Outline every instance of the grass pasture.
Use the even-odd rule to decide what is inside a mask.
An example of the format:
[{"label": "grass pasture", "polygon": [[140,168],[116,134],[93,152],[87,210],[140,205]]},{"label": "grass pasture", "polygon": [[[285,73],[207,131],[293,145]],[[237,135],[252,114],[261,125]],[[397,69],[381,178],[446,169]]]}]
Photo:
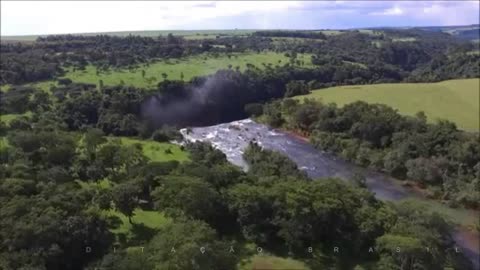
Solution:
[{"label": "grass pasture", "polygon": [[[101,72],[97,75],[96,68],[90,65],[83,71],[79,70],[67,72],[65,77],[70,79],[75,82],[91,83],[98,84],[101,79],[105,85],[114,85],[118,84],[122,81],[127,85],[142,87],[154,87],[158,82],[163,81],[162,73],[167,74],[167,79],[172,80],[180,80],[183,72],[183,79],[187,81],[196,76],[202,76],[214,73],[220,69],[227,69],[230,64],[234,69],[237,65],[242,70],[246,69],[247,63],[252,64],[259,68],[263,68],[263,64],[280,65],[287,64],[289,60],[283,53],[266,52],[262,53],[253,53],[231,54],[230,58],[226,55],[221,55],[217,57],[205,54],[178,59],[160,60],[147,66],[143,66],[133,71],[125,69],[117,70],[112,70],[105,72]],[[298,60],[303,60],[306,66],[311,64],[310,55],[298,55]],[[142,70],[145,70],[145,77],[142,76]],[[44,85],[49,85],[45,81]]]},{"label": "grass pasture", "polygon": [[412,42],[416,41],[416,38],[412,37],[406,37],[402,38],[393,38],[392,41],[395,42]]},{"label": "grass pasture", "polygon": [[[151,229],[158,229],[170,222],[170,219],[166,217],[163,213],[155,211],[149,211],[138,208],[134,210],[132,218],[132,222],[136,225],[144,224],[142,225]],[[108,216],[114,216],[119,218],[121,222],[118,228],[112,230],[113,233],[120,234],[125,234],[127,235],[132,232],[134,225],[130,224],[128,220],[128,217],[121,213],[115,210],[110,210],[105,213]]]},{"label": "grass pasture", "polygon": [[[118,227],[111,229],[111,232],[117,234],[124,234],[127,239],[132,238],[142,230],[148,229],[158,229],[171,221],[163,213],[156,211],[144,210],[140,208],[136,208],[133,213],[132,219],[133,225],[129,222],[129,218],[117,210],[113,209],[107,210],[102,210],[102,214],[106,217],[117,217],[119,220]],[[112,188],[115,184],[107,179],[104,179],[96,182],[86,182],[78,180],[76,181],[80,186],[83,189],[87,191],[94,192],[97,190],[107,190]]]},{"label": "grass pasture", "polygon": [[4,114],[0,115],[0,121],[5,123],[7,124],[14,119],[15,119],[20,116],[22,115],[20,114]]},{"label": "grass pasture", "polygon": [[11,85],[7,85],[9,84],[5,85],[0,85],[0,91],[2,92],[6,92],[10,89]]},{"label": "grass pasture", "polygon": [[328,36],[337,35],[339,35],[345,32],[342,31],[340,30],[321,30],[318,32],[320,32]]},{"label": "grass pasture", "polygon": [[22,116],[31,117],[32,114],[29,110],[28,112],[21,114],[1,114],[0,117],[0,122],[3,122],[7,124],[8,125],[12,120]]},{"label": "grass pasture", "polygon": [[[175,160],[180,162],[189,160],[188,154],[186,151],[182,151],[178,145],[169,143],[162,143],[150,140],[144,140],[122,137],[121,140],[122,144],[129,145],[133,144],[138,143],[142,145],[143,153],[152,161],[162,162]],[[167,149],[170,149],[171,153],[166,153]]]},{"label": "grass pasture", "polygon": [[[104,35],[117,36],[124,37],[130,35],[149,37],[167,36],[170,33],[176,36],[182,36],[188,39],[189,38],[201,39],[204,38],[216,38],[216,36],[226,36],[247,35],[257,30],[231,29],[229,30],[158,30],[136,31],[126,31],[104,32],[80,33],[76,33],[72,35],[94,36],[99,35]],[[48,35],[20,35],[16,36],[2,36],[1,39],[2,42],[16,41],[25,42],[30,42],[35,41],[39,37]],[[65,33],[68,34],[73,34],[71,33]]]},{"label": "grass pasture", "polygon": [[114,183],[107,179],[103,179],[98,181],[92,182],[88,182],[77,180],[76,181],[80,186],[82,189],[94,191],[97,190],[107,190],[111,188],[114,184]]},{"label": "grass pasture", "polygon": [[241,262],[238,268],[240,270],[267,270],[265,269],[274,270],[309,270],[309,268],[302,262],[289,258],[285,258],[268,255],[256,255]]},{"label": "grass pasture", "polygon": [[7,137],[2,137],[4,136],[0,137],[0,150],[9,146]]},{"label": "grass pasture", "polygon": [[459,79],[433,83],[407,83],[385,84],[345,86],[334,87],[312,91],[309,95],[296,97],[297,99],[310,98],[320,99],[327,103],[333,102],[341,106],[353,102],[361,100],[369,103],[379,103],[388,105],[396,109],[402,114],[413,115],[420,111],[424,111],[430,121],[435,121],[438,119],[446,119],[455,122],[459,128],[469,131],[479,131],[479,99],[480,79]]}]

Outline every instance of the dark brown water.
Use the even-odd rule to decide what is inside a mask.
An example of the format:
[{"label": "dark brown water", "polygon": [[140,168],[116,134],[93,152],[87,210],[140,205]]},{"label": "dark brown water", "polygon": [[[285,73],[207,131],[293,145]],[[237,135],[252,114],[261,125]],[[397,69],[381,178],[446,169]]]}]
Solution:
[{"label": "dark brown water", "polygon": [[[342,160],[332,155],[317,149],[307,142],[295,136],[284,132],[273,130],[266,126],[255,122],[249,119],[205,127],[195,127],[187,134],[186,129],[182,130],[185,139],[191,141],[207,141],[226,154],[228,160],[234,164],[248,170],[248,166],[242,158],[243,152],[250,141],[254,141],[265,148],[283,153],[296,163],[299,168],[304,171],[313,179],[325,177],[337,177],[349,181],[355,172],[360,172],[365,176],[367,188],[378,198],[382,200],[393,201],[410,198],[425,199],[417,193],[401,185],[399,181],[387,175],[363,168]],[[461,228],[452,233],[457,244],[462,252],[473,262],[478,270],[480,266],[479,259],[480,254],[479,248],[478,234]],[[478,215],[474,212],[466,211],[466,215]]]}]

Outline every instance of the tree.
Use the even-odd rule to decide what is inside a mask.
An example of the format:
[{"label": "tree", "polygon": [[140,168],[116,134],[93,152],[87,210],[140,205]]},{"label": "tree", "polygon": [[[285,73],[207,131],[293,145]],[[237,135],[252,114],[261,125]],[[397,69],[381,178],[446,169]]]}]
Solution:
[{"label": "tree", "polygon": [[[28,194],[29,186],[28,181],[16,186],[16,195],[8,195],[4,192],[0,192],[0,208],[1,222],[0,237],[5,243],[0,252],[2,259],[2,264],[6,265],[6,269],[77,269],[85,267],[88,263],[101,257],[113,242],[113,238],[107,227],[106,222],[95,213],[82,211],[83,206],[88,204],[88,200],[83,200],[74,185],[58,183],[54,185],[39,184],[34,190],[34,194]],[[85,253],[85,245],[94,247],[90,253]],[[37,252],[42,249],[46,252]],[[8,248],[7,253],[3,247]],[[10,187],[14,183],[9,183]]]},{"label": "tree", "polygon": [[104,269],[132,270],[155,270],[155,264],[150,261],[148,252],[143,252],[143,248],[137,248],[133,247],[127,251],[123,250],[114,250],[116,251],[105,255],[100,262],[94,263],[93,268]]},{"label": "tree", "polygon": [[183,138],[182,134],[174,127],[165,125],[153,132],[152,137],[153,140],[160,142],[166,142],[172,140],[181,141]]},{"label": "tree", "polygon": [[91,160],[95,159],[96,155],[97,147],[102,144],[106,143],[107,141],[102,130],[94,128],[92,128],[87,130],[84,136],[85,148],[87,152],[87,155],[90,159]]},{"label": "tree", "polygon": [[0,112],[5,113],[25,113],[29,109],[30,103],[30,99],[31,95],[39,90],[33,88],[18,86],[20,87],[15,86],[15,87],[10,88],[8,92],[0,94]]},{"label": "tree", "polygon": [[187,149],[190,153],[190,157],[192,161],[207,165],[209,167],[215,164],[219,164],[227,162],[225,154],[219,150],[214,148],[211,144],[204,142],[196,142],[187,144]]},{"label": "tree", "polygon": [[279,127],[286,122],[282,115],[281,108],[280,104],[277,102],[272,102],[271,104],[267,104],[263,109],[264,114],[266,123],[271,126],[275,127]]},{"label": "tree", "polygon": [[59,85],[64,85],[66,86],[72,84],[72,80],[68,78],[60,78],[57,80]]},{"label": "tree", "polygon": [[167,73],[162,73],[161,75],[164,81],[167,79],[168,75]]},{"label": "tree", "polygon": [[[187,270],[208,269],[216,270],[227,269],[235,269],[238,261],[237,254],[241,252],[241,248],[237,246],[234,254],[229,252],[231,244],[217,239],[216,232],[206,224],[200,221],[181,219],[162,227],[158,233],[149,243],[145,250],[150,255],[148,260],[155,265],[155,269]],[[204,253],[200,252],[200,247],[204,247]]]},{"label": "tree", "polygon": [[428,159],[421,157],[418,158],[407,160],[405,164],[407,171],[406,176],[410,179],[415,180],[421,183],[426,184],[432,184],[437,185],[442,182],[442,176],[447,172],[448,166],[448,161],[443,158]]},{"label": "tree", "polygon": [[98,119],[98,113],[102,100],[102,96],[99,92],[93,91],[89,91],[83,93],[77,97],[68,99],[60,104],[58,112],[70,129],[76,130],[86,125],[93,125],[97,123]]},{"label": "tree", "polygon": [[[10,129],[15,130],[32,130],[31,121],[28,117],[22,116],[23,117],[18,117],[11,120],[8,125],[9,125]],[[3,121],[2,124],[6,125]]]},{"label": "tree", "polygon": [[30,110],[34,111],[38,111],[41,112],[49,110],[50,107],[52,103],[50,99],[50,98],[49,94],[43,91],[36,91],[32,96],[29,106],[30,106]]},{"label": "tree", "polygon": [[133,224],[132,220],[133,212],[137,206],[138,202],[137,197],[139,192],[137,188],[131,184],[125,183],[127,184],[121,184],[117,185],[112,193],[113,195],[113,201],[117,209],[123,214],[128,217],[129,223]]},{"label": "tree", "polygon": [[393,175],[400,178],[404,178],[406,174],[406,170],[405,166],[407,159],[407,157],[405,153],[400,149],[396,149],[391,151],[390,151],[385,155],[384,160],[384,167],[387,171],[388,172]]},{"label": "tree", "polygon": [[122,158],[124,158],[120,154],[122,146],[119,141],[114,141],[106,144],[101,147],[98,151],[96,155],[96,160],[99,166],[111,174],[115,174],[116,172],[125,162]]},{"label": "tree", "polygon": [[319,120],[320,116],[321,106],[323,106],[319,102],[312,100],[305,99],[304,105],[299,107],[294,113],[293,118],[293,122],[294,126],[304,131],[310,132],[312,129],[315,122]]},{"label": "tree", "polygon": [[263,149],[258,145],[254,143],[250,142],[249,146],[248,146],[244,152],[243,157],[249,166],[249,173],[260,176],[269,176],[286,177],[291,176],[298,180],[306,178],[306,174],[298,169],[297,165],[291,160],[283,154],[269,150]]},{"label": "tree", "polygon": [[152,198],[156,208],[161,211],[173,212],[178,211],[184,215],[191,218],[204,220],[208,223],[214,222],[219,208],[217,207],[221,202],[219,195],[208,183],[197,178],[185,176],[181,177],[175,176],[168,176],[163,178],[160,185],[152,192]]},{"label": "tree", "polygon": [[[304,254],[304,247],[310,245],[333,256],[333,247],[338,246],[345,252],[340,256],[350,257],[362,253],[364,248],[372,245],[375,238],[383,234],[385,224],[389,224],[394,216],[389,210],[375,200],[372,194],[364,189],[359,189],[335,179],[322,179],[322,181],[303,181],[287,180],[283,181],[275,179],[270,181],[266,179],[255,185],[244,183],[239,184],[229,190],[229,207],[236,212],[245,237],[250,240],[267,247],[284,247],[292,253]],[[360,200],[368,203],[360,204]]]},{"label": "tree", "polygon": [[[386,260],[402,269],[416,269],[417,267],[425,269],[441,269],[447,265],[451,265],[455,269],[472,269],[468,261],[463,256],[456,254],[453,244],[450,225],[438,213],[429,211],[425,205],[414,201],[406,201],[395,206],[397,218],[393,225],[386,234],[378,238],[376,242],[382,257],[389,257],[389,259],[381,259],[382,264]],[[428,251],[425,247],[429,247]]]},{"label": "tree", "polygon": [[145,165],[147,159],[143,153],[141,144],[135,144],[123,146],[119,140],[114,140],[104,144],[103,144],[96,154],[96,167],[102,168],[112,180],[117,181],[123,180],[123,178],[127,176],[141,166]]}]

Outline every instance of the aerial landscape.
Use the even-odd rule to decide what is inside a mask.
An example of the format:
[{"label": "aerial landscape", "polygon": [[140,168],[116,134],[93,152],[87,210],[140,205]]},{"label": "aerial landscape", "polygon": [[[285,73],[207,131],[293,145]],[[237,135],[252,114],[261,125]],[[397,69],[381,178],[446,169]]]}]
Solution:
[{"label": "aerial landscape", "polygon": [[480,17],[478,1],[200,1],[158,2],[110,1],[34,2],[1,0],[0,73],[0,270],[396,270],[480,270]]}]

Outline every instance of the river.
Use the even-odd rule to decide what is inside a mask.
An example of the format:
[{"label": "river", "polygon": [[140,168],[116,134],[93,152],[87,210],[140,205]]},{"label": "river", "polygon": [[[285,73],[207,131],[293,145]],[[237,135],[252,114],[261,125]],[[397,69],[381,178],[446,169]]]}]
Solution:
[{"label": "river", "polygon": [[[326,177],[337,177],[349,181],[354,173],[359,172],[365,176],[367,188],[378,198],[382,200],[395,201],[408,198],[415,198],[427,201],[431,204],[440,204],[434,201],[424,199],[421,195],[406,187],[402,186],[400,182],[387,175],[363,168],[342,160],[330,154],[317,149],[302,139],[288,133],[272,129],[262,124],[257,123],[248,119],[204,127],[194,127],[189,130],[185,129],[180,130],[187,141],[208,141],[215,147],[225,153],[230,162],[248,171],[248,166],[242,158],[243,152],[251,140],[265,148],[283,153],[296,163],[299,168],[307,173],[310,178],[315,179]],[[479,258],[480,254],[478,234],[459,227],[453,234],[455,240],[460,248],[479,270],[480,267]],[[453,211],[464,211],[463,215],[469,216],[473,220],[478,217],[476,212],[458,209]]]}]

